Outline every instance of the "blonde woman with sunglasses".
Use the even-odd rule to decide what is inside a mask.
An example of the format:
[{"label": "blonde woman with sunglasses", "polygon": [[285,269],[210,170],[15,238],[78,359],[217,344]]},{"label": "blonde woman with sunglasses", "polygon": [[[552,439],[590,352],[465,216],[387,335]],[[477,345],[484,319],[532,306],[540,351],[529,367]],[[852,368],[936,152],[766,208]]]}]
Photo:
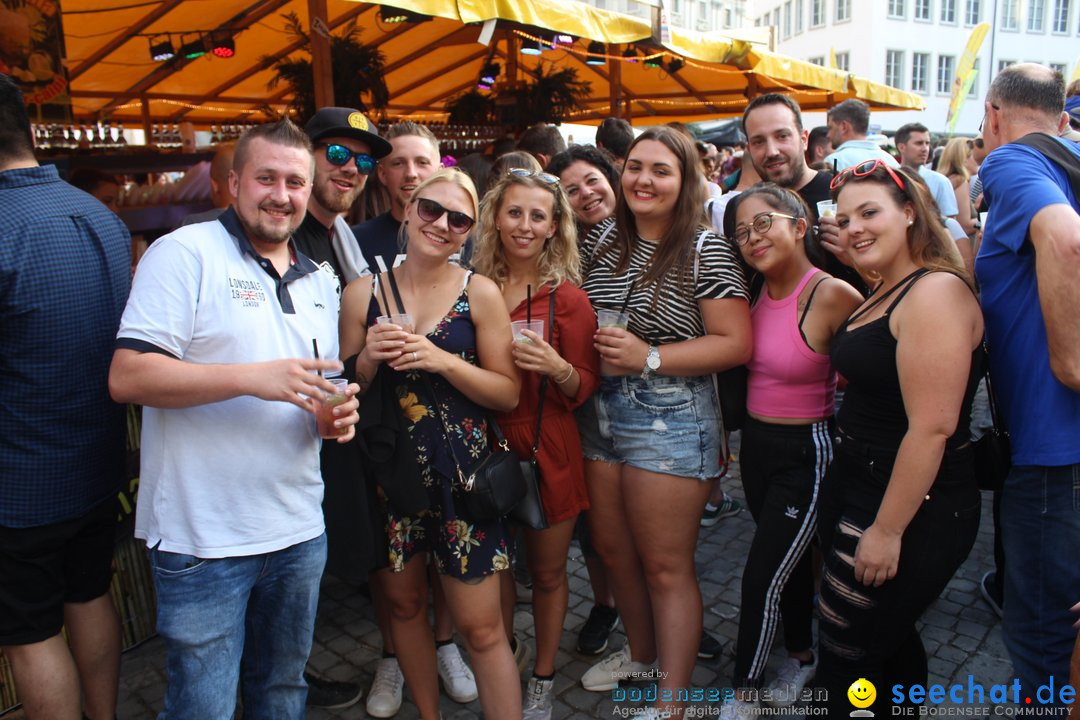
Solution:
[{"label": "blonde woman with sunglasses", "polygon": [[417,187],[406,209],[407,258],[391,272],[352,281],[343,293],[340,328],[342,358],[355,359],[355,376],[364,394],[382,366],[387,389],[396,396],[413,444],[429,509],[414,516],[402,516],[387,505],[388,568],[378,571],[392,608],[391,630],[403,675],[424,720],[440,718],[434,641],[427,618],[427,556],[433,557],[450,612],[473,661],[480,703],[487,718],[516,718],[521,716],[521,698],[517,672],[501,621],[498,572],[509,568],[509,537],[502,520],[479,520],[469,515],[457,476],[458,459],[469,468],[488,452],[487,411],[510,412],[516,405],[521,383],[512,357],[509,315],[497,285],[450,262],[450,257],[461,248],[477,216],[477,198],[471,179],[456,170],[439,170]]},{"label": "blonde woman with sunglasses", "polygon": [[[524,529],[528,569],[532,580],[532,606],[536,643],[536,659],[525,696],[524,720],[547,720],[551,717],[555,662],[567,610],[569,591],[566,564],[577,515],[589,507],[585,485],[583,456],[578,428],[573,411],[592,395],[598,384],[598,357],[591,343],[596,321],[587,296],[580,288],[579,257],[573,211],[554,174],[513,167],[497,180],[483,200],[474,261],[476,271],[496,281],[513,321],[543,321],[543,332],[523,331],[527,342],[513,343],[514,362],[522,373],[523,389],[517,409],[498,418],[511,447],[523,460],[531,457],[535,442],[541,482],[540,491],[549,527],[542,530]],[[504,607],[504,621],[512,634],[513,606]],[[542,397],[543,401],[539,439],[535,436]]]}]

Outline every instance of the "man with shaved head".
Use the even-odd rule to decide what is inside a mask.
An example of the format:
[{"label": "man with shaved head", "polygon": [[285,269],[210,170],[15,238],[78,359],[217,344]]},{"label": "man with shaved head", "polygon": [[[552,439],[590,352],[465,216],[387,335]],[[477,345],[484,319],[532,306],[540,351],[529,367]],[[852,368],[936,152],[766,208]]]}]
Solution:
[{"label": "man with shaved head", "polygon": [[1005,556],[1004,637],[1025,697],[1060,708],[1069,703],[1060,693],[1038,697],[1035,689],[1048,684],[1059,689],[1068,683],[1070,658],[1076,632],[1070,607],[1080,599],[1080,510],[1077,506],[1080,483],[1080,261],[1080,203],[1065,167],[1080,168],[1080,147],[1057,137],[1067,123],[1062,75],[1038,64],[1010,65],[994,78],[986,99],[982,136],[989,153],[979,172],[989,212],[976,263],[984,313],[996,399],[1011,439],[1012,467],[1003,487],[1001,525]]}]

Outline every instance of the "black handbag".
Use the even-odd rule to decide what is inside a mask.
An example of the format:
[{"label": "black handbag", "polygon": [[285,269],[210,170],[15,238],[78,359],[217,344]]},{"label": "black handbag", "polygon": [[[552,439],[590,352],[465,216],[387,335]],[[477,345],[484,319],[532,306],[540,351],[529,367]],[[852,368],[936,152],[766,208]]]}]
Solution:
[{"label": "black handbag", "polygon": [[989,369],[986,370],[985,379],[992,424],[981,437],[972,443],[974,469],[977,483],[980,489],[998,492],[1002,489],[1006,478],[1011,468],[1011,445],[1008,433],[999,415],[990,377]]},{"label": "black handbag", "polygon": [[[550,527],[543,504],[541,493],[541,475],[537,459],[544,405],[549,384],[549,376],[544,376],[540,384],[538,409],[534,437],[534,441],[529,459],[520,461],[527,492],[510,513],[511,520],[536,530],[542,530]],[[547,335],[547,341],[550,346],[553,337],[555,289],[554,286],[549,295],[549,305]]]},{"label": "black handbag", "polygon": [[[522,461],[511,450],[497,423],[489,415],[488,426],[497,440],[495,447],[466,473],[463,469],[450,437],[450,432],[428,373],[420,372],[438,419],[456,468],[457,482],[464,492],[467,510],[471,518],[477,520],[493,520],[507,515],[525,495],[527,490],[522,468]],[[406,312],[393,270],[389,269],[387,274],[392,291],[400,312]]]}]

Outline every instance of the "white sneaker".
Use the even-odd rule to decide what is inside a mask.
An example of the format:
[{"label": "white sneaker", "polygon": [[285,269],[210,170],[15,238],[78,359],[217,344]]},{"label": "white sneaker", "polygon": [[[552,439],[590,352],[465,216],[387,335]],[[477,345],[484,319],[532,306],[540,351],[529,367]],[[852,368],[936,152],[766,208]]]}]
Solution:
[{"label": "white sneaker", "polygon": [[782,664],[776,678],[768,687],[765,702],[774,707],[788,707],[797,702],[805,685],[814,678],[816,671],[816,657],[810,664],[803,664],[798,659],[788,657]]},{"label": "white sneaker", "polygon": [[721,720],[758,720],[760,714],[758,711],[758,703],[751,701],[746,701],[735,699],[724,701],[720,711],[720,716]]},{"label": "white sneaker", "polygon": [[655,674],[655,665],[632,661],[628,642],[619,650],[611,654],[591,667],[582,677],[581,683],[585,689],[596,692],[604,692],[617,688],[620,681],[635,679],[647,679]]},{"label": "white sneaker", "polygon": [[552,713],[552,698],[553,680],[542,680],[533,676],[529,680],[525,694],[523,712],[523,720],[550,720]]},{"label": "white sneaker", "polygon": [[402,694],[404,683],[404,678],[396,657],[387,657],[379,660],[374,678],[366,704],[366,711],[368,715],[378,718],[391,718],[398,712],[402,704]]},{"label": "white sneaker", "polygon": [[457,646],[453,642],[437,648],[437,670],[447,695],[457,703],[467,703],[477,699],[478,694],[474,675],[463,659]]}]

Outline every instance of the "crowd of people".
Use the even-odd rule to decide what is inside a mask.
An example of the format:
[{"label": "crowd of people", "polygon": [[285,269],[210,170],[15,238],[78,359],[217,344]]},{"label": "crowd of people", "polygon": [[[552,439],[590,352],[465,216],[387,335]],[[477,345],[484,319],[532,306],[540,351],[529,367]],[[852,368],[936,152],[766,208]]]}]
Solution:
[{"label": "crowd of people", "polygon": [[[990,85],[979,137],[949,139],[934,171],[929,128],[916,122],[897,129],[895,157],[867,138],[869,108],[856,99],[832,107],[823,131],[805,129],[799,104],[777,92],[757,96],[743,111],[744,148],[718,150],[677,124],[635,132],[624,119],[604,121],[595,146],[566,145],[556,127],[536,125],[504,152],[443,167],[437,138],[424,126],[401,121],[382,133],[355,108],[321,108],[302,128],[285,119],[254,127],[215,158],[217,208],[152,243],[131,277],[130,237],[115,213],[37,162],[20,90],[0,75],[0,528],[0,639],[28,719],[114,718],[120,657],[118,618],[107,593],[124,452],[124,402],[142,406],[141,480],[134,535],[147,543],[168,680],[161,718],[232,718],[239,694],[245,718],[304,718],[305,706],[345,707],[362,697],[359,685],[329,681],[308,667],[323,571],[369,586],[383,648],[365,704],[370,717],[394,717],[407,686],[422,719],[439,719],[439,685],[459,704],[478,699],[486,718],[550,720],[554,710],[556,659],[568,610],[567,556],[576,537],[586,557],[594,603],[576,649],[599,658],[580,678],[585,690],[601,692],[641,679],[657,686],[656,700],[640,717],[682,718],[696,661],[723,649],[703,628],[703,604],[693,557],[700,529],[741,508],[722,488],[732,430],[740,430],[741,489],[755,528],[743,565],[733,678],[720,715],[735,720],[801,701],[803,688],[824,687],[830,714],[849,713],[848,686],[861,677],[879,689],[871,709],[887,714],[892,686],[927,685],[927,659],[916,623],[970,553],[981,516],[972,438],[986,421],[973,406],[988,371],[1013,462],[995,503],[1001,558],[983,588],[1003,608],[1005,641],[1023,692],[1068,683],[1080,589],[1080,145],[1061,136],[1080,126],[1080,100],[1051,69],[1025,63],[1003,69]],[[476,473],[502,449],[536,463],[544,523],[534,528],[482,513],[472,494]],[[514,629],[515,569],[530,582],[534,649]],[[347,221],[375,176],[387,202],[358,225]],[[786,655],[774,677],[766,669],[781,625]],[[627,641],[602,656],[619,620]]]}]

